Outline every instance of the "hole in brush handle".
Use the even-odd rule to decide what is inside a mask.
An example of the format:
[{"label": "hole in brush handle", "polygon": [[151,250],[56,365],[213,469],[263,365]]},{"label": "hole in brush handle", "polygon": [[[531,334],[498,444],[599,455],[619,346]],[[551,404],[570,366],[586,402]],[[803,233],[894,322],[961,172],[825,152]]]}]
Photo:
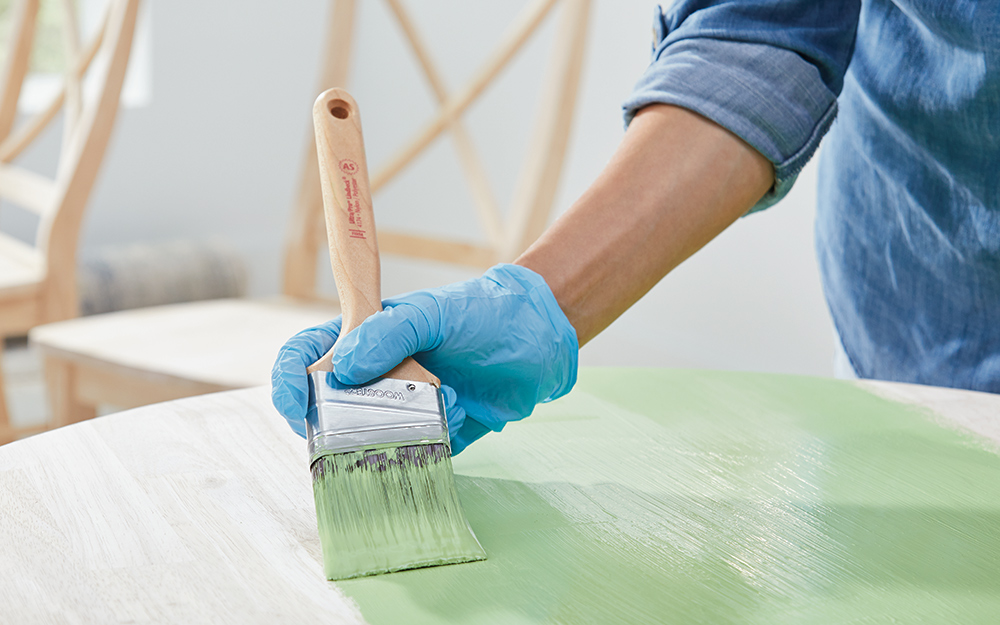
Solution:
[{"label": "hole in brush handle", "polygon": [[332,116],[338,119],[347,119],[350,115],[350,105],[343,100],[334,100],[328,103],[328,108]]}]

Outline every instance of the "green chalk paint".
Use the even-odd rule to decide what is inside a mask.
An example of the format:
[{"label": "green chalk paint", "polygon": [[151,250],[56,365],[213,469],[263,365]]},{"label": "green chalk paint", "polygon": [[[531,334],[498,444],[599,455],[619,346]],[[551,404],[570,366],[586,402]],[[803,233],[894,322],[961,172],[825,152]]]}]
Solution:
[{"label": "green chalk paint", "polygon": [[802,377],[695,371],[588,369],[570,396],[538,408],[535,415],[471,446],[455,462],[457,488],[469,520],[490,556],[489,561],[339,582],[370,623],[570,623],[574,624],[647,623],[997,623],[1000,615],[1000,456],[975,438],[941,426],[918,409],[886,401],[845,382]]},{"label": "green chalk paint", "polygon": [[487,557],[469,527],[457,496],[449,451],[445,445],[420,445],[328,455],[317,459],[312,466],[313,485],[325,573],[327,579],[336,580],[416,568],[481,560]]}]

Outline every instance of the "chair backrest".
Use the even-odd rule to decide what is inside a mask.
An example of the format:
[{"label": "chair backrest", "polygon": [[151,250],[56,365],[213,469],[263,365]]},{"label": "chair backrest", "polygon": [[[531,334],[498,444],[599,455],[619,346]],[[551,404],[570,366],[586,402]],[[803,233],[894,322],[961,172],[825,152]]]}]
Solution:
[{"label": "chair backrest", "polygon": [[[131,48],[139,0],[109,0],[104,20],[89,44],[81,45],[74,0],[59,0],[63,26],[63,41],[68,63],[61,85],[49,104],[38,113],[14,128],[21,89],[28,71],[39,8],[39,0],[17,0],[12,13],[11,35],[2,76],[0,99],[0,197],[39,216],[34,246],[0,232],[0,253],[18,258],[25,264],[36,263],[42,270],[40,317],[35,324],[73,317],[77,315],[76,258],[78,236],[85,207],[102,161],[118,109],[119,99]],[[42,133],[61,110],[63,123],[62,142],[54,178],[13,163]]]},{"label": "chair backrest", "polygon": [[[468,242],[422,236],[379,228],[378,237],[380,252],[484,268],[513,259],[541,234],[548,222],[566,152],[580,78],[591,0],[530,0],[470,81],[462,88],[449,93],[415,25],[400,0],[384,0],[399,25],[439,107],[437,113],[385,163],[374,164],[371,185],[374,194],[399,174],[443,132],[450,133],[474,201],[487,242]],[[535,127],[505,219],[486,180],[485,170],[461,117],[526,44],[557,3],[562,5],[547,73],[539,99]],[[316,150],[310,134],[285,254],[283,289],[286,295],[302,298],[316,298],[317,254],[327,252]],[[331,0],[330,21],[319,93],[332,86],[347,86],[357,0]]]}]

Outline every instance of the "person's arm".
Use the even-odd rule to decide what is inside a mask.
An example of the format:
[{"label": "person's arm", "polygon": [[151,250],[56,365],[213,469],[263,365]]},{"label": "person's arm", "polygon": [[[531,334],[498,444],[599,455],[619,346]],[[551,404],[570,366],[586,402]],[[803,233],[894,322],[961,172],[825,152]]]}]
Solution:
[{"label": "person's arm", "polygon": [[[335,376],[345,384],[361,384],[387,371],[411,354],[441,379],[454,454],[489,431],[500,431],[506,422],[527,416],[538,402],[556,398],[569,391],[576,379],[578,349],[634,303],[662,277],[743,214],[772,186],[772,163],[737,136],[696,113],[670,105],[648,105],[634,118],[618,151],[592,186],[514,265],[495,266],[480,278],[384,301],[385,311],[374,315],[340,342],[333,358]],[[273,373],[272,401],[294,430],[303,435],[308,393],[305,368],[329,349],[340,333],[340,319],[293,336],[280,351]]]},{"label": "person's arm", "polygon": [[[440,378],[454,454],[489,431],[500,431],[507,422],[529,416],[536,404],[567,394],[576,382],[579,346],[594,337],[672,269],[746,212],[766,208],[784,195],[836,116],[836,101],[851,54],[860,0],[675,0],[667,14],[657,12],[653,61],[623,106],[629,128],[621,147],[595,183],[515,264],[500,264],[475,279],[384,300],[384,309],[338,341],[333,360],[335,376],[344,384],[362,384],[386,372],[410,355]],[[273,371],[272,400],[279,411],[300,434],[309,396],[305,368],[332,346],[340,331],[339,319],[293,336],[280,351]]]},{"label": "person's arm", "polygon": [[575,330],[581,346],[597,335],[667,274],[751,208],[771,187],[775,177],[770,161],[731,132],[696,113],[670,105],[657,104],[643,108],[632,121],[618,150],[592,186],[515,262],[543,276]]}]

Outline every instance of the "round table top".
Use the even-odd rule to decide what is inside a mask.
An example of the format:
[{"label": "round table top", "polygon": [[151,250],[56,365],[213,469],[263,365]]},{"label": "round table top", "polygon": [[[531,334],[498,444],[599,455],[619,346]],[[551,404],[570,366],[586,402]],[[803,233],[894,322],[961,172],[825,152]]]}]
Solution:
[{"label": "round table top", "polygon": [[646,623],[923,622],[996,623],[1000,601],[1000,396],[926,387],[777,375],[658,369],[584,369],[573,393],[471,446],[454,461],[459,496],[489,560],[332,583],[324,580],[305,445],[272,409],[266,387],[208,395],[117,413],[0,447],[0,623],[435,623]]}]

